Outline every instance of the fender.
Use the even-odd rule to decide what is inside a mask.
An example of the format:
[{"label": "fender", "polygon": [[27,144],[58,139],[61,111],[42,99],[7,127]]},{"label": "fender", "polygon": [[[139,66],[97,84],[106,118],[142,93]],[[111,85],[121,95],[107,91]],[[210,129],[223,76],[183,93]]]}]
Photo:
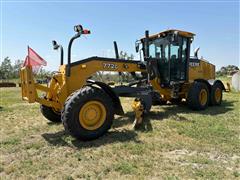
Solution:
[{"label": "fender", "polygon": [[98,86],[112,98],[114,105],[115,114],[119,115],[123,115],[124,113],[119,97],[118,97],[110,86],[102,82],[91,80],[87,80],[87,83],[91,85],[95,85],[94,84]]},{"label": "fender", "polygon": [[222,88],[225,92],[226,90],[223,83],[221,82],[223,81],[212,79],[207,80],[203,79],[195,79],[197,80],[193,80],[197,82],[202,82],[206,84],[208,87],[210,93],[211,91],[212,86],[216,84],[216,83],[220,83],[222,87]]},{"label": "fender", "polygon": [[196,79],[193,81],[197,82],[201,82],[206,84],[208,88],[209,92],[211,92],[211,87],[212,85],[207,81],[209,80],[201,79]]},{"label": "fender", "polygon": [[226,91],[226,89],[224,85],[221,80],[210,79],[212,80],[208,80],[209,84],[212,86],[216,84],[217,83],[221,84],[223,90]]}]

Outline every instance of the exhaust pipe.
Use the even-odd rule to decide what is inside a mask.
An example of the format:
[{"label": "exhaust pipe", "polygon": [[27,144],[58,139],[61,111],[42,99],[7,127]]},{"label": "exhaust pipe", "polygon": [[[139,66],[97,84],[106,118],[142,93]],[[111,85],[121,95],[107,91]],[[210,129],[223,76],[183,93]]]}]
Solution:
[{"label": "exhaust pipe", "polygon": [[145,54],[145,58],[149,58],[149,32],[147,29],[145,32],[145,40],[146,52],[143,54]]},{"label": "exhaust pipe", "polygon": [[119,59],[119,56],[117,42],[115,41],[113,42],[114,44],[115,55],[116,59]]}]

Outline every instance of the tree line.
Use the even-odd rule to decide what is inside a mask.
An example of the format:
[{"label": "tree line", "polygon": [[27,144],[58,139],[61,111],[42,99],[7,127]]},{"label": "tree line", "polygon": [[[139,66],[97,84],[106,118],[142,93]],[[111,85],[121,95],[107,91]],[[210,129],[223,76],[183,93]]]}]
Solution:
[{"label": "tree line", "polygon": [[226,66],[220,67],[222,68],[218,71],[216,73],[217,76],[231,76],[238,71],[239,71],[239,68],[237,66],[233,65],[230,65]]},{"label": "tree line", "polygon": [[6,57],[2,62],[0,68],[0,78],[1,80],[5,80],[17,78],[19,77],[19,71],[23,62],[22,60],[16,60],[12,65],[11,59],[8,57]]},{"label": "tree line", "polygon": [[[24,61],[19,59],[12,62],[10,58],[9,57],[5,57],[0,65],[0,80],[3,81],[7,81],[11,79],[19,79],[19,75],[20,69],[21,68]],[[37,74],[37,78],[43,79],[44,78],[47,76],[51,75],[51,72],[46,70],[42,68],[40,68]]]}]

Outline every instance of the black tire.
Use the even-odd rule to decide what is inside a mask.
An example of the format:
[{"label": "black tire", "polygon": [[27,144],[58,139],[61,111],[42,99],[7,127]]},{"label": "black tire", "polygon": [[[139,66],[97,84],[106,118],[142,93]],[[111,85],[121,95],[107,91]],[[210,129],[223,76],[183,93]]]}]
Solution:
[{"label": "black tire", "polygon": [[54,112],[54,110],[50,107],[46,107],[48,106],[41,105],[40,108],[41,113],[42,113],[45,118],[52,122],[58,123],[61,122],[61,113],[59,112],[60,113]]},{"label": "black tire", "polygon": [[[81,89],[73,93],[66,101],[64,107],[62,111],[62,120],[64,127],[67,132],[73,136],[78,139],[85,140],[92,140],[97,138],[101,136],[107,132],[111,127],[114,116],[114,112],[113,103],[111,97],[107,94],[101,89],[94,87],[90,86],[86,86]],[[90,130],[86,128],[80,123],[79,114],[81,108],[87,103],[92,101],[96,101],[101,103],[104,107],[106,111],[106,117],[102,125],[94,130]]]},{"label": "black tire", "polygon": [[[223,89],[222,84],[221,84],[217,82],[217,83],[214,84],[211,89],[210,98],[210,104],[213,105],[217,106],[221,105],[222,101],[222,93]],[[218,92],[219,94],[220,92],[219,97],[219,98],[216,97]]]},{"label": "black tire", "polygon": [[[207,108],[209,103],[209,92],[208,88],[206,84],[201,82],[194,82],[190,88],[188,94],[187,101],[189,108],[191,108],[193,110],[203,110]],[[206,96],[206,102],[201,104],[200,99],[200,93],[203,91],[207,93]]]}]

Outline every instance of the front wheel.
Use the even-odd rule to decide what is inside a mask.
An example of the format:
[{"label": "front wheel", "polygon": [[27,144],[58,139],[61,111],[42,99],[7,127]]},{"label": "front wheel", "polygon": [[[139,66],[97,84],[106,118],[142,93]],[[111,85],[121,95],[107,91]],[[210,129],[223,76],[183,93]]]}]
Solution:
[{"label": "front wheel", "polygon": [[61,113],[56,111],[54,111],[54,109],[50,107],[44,106],[46,105],[41,105],[40,108],[41,113],[42,113],[45,118],[52,122],[58,123],[61,122]]},{"label": "front wheel", "polygon": [[62,120],[65,130],[69,132],[70,134],[78,139],[85,140],[90,140],[95,139],[101,136],[107,132],[110,128],[114,117],[114,112],[112,98],[101,89],[95,87],[87,86],[73,93],[67,100],[65,104],[64,108],[62,112]]}]

